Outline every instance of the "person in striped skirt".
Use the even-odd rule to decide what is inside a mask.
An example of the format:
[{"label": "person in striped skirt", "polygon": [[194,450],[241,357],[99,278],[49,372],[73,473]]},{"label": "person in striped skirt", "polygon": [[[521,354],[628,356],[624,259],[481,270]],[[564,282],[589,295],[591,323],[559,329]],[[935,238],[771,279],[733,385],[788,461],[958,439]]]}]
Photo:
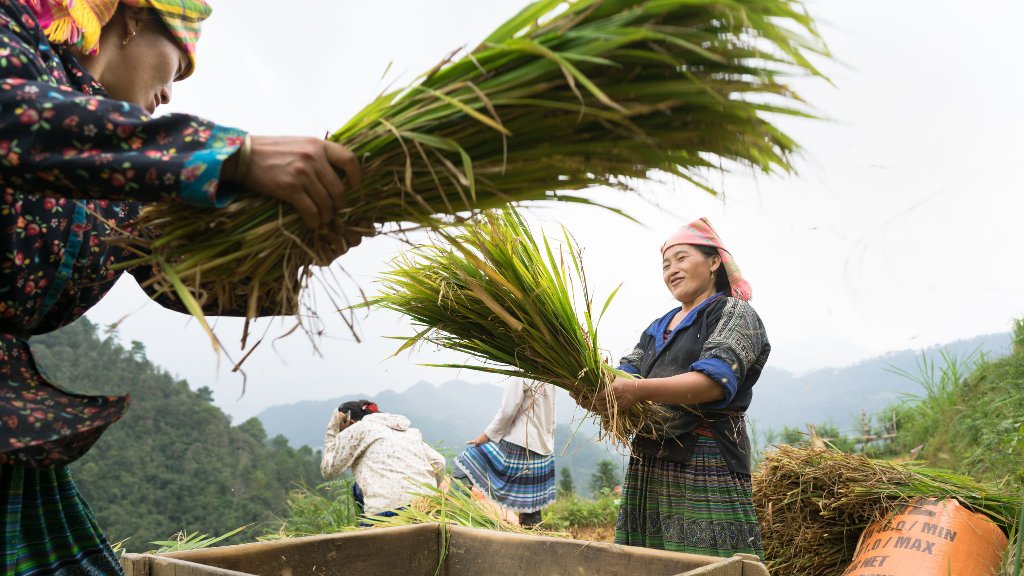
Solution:
[{"label": "person in striped skirt", "polygon": [[533,526],[541,522],[541,511],[556,499],[554,458],[555,394],[552,384],[512,380],[506,384],[501,407],[486,430],[476,438],[467,443],[472,445],[453,459],[456,469],[454,477],[472,485],[504,507],[518,513],[520,525]]},{"label": "person in striped skirt", "polygon": [[[615,379],[611,384],[618,410],[625,410],[642,400],[656,402],[665,410],[652,437],[634,437],[615,534],[616,543],[704,555],[729,556],[739,552],[763,556],[761,537],[752,499],[750,449],[744,415],[751,402],[753,390],[771,351],[763,323],[749,303],[751,288],[707,219],[698,219],[673,235],[662,247],[663,281],[679,305],[653,322],[641,336],[638,345],[622,359],[619,368],[635,377]],[[606,413],[611,409],[600,393],[593,410]]]}]

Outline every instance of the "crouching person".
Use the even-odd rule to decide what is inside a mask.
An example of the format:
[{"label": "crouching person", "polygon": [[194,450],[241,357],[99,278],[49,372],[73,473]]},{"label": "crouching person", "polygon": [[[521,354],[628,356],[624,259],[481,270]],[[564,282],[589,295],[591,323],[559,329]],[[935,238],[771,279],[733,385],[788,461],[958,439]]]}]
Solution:
[{"label": "crouching person", "polygon": [[396,511],[408,506],[413,500],[412,492],[422,492],[424,485],[439,486],[444,477],[446,468],[445,458],[423,441],[420,431],[410,427],[410,421],[405,416],[380,412],[376,404],[366,399],[342,404],[332,416],[326,431],[321,470],[326,480],[335,479],[351,466],[355,481],[353,492],[363,516],[394,516]]}]

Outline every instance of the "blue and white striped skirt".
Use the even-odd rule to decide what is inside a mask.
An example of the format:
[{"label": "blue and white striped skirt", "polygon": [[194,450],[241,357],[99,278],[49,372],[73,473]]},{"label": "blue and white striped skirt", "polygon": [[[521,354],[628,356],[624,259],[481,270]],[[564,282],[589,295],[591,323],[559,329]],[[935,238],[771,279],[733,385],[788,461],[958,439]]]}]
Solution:
[{"label": "blue and white striped skirt", "polygon": [[556,497],[554,457],[550,455],[541,455],[503,440],[498,443],[491,442],[468,448],[453,459],[456,466],[466,474],[475,486],[503,506],[515,512],[526,513],[539,511],[554,502]]}]

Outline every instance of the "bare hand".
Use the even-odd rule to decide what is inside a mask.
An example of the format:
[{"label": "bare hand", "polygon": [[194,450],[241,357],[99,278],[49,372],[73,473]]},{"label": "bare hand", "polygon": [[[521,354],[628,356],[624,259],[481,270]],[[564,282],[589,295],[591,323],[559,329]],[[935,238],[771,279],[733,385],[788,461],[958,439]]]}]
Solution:
[{"label": "bare hand", "polygon": [[317,248],[317,254],[319,258],[318,265],[328,265],[350,249],[359,245],[364,237],[371,237],[377,234],[373,223],[347,223],[344,227],[331,220],[319,230],[319,236],[327,243]]},{"label": "bare hand", "polygon": [[[332,220],[336,213],[345,207],[346,191],[360,187],[362,180],[362,172],[355,155],[343,145],[308,137],[287,137],[251,136],[251,155],[250,164],[241,184],[254,192],[274,198],[293,206],[308,227],[316,230]],[[349,244],[357,243],[358,234]]]},{"label": "bare hand", "polygon": [[623,412],[628,410],[640,400],[639,393],[639,380],[630,378],[616,377],[608,386],[608,390],[603,390],[597,394],[590,406],[580,405],[589,410],[601,414],[610,414],[612,404],[617,412]]},{"label": "bare hand", "polygon": [[329,426],[329,429],[339,432],[351,426],[354,422],[348,415],[347,413],[339,411],[335,411],[332,416]]},{"label": "bare hand", "polygon": [[474,439],[466,442],[475,446],[479,446],[488,442],[490,442],[490,438],[488,437],[486,433],[482,433]]}]

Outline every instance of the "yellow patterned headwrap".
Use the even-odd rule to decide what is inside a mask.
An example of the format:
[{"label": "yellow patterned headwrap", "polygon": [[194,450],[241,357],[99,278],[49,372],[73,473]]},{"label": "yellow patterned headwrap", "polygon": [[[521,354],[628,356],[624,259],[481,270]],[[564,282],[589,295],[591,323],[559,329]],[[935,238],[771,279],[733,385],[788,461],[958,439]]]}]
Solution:
[{"label": "yellow patterned headwrap", "polygon": [[196,47],[201,31],[201,22],[210,16],[212,9],[204,0],[29,0],[32,7],[51,42],[79,46],[86,54],[94,54],[98,49],[100,35],[103,27],[112,18],[120,1],[130,6],[153,9],[160,17],[178,43],[189,55],[189,67],[178,79],[182,79],[190,75],[195,68]]}]

